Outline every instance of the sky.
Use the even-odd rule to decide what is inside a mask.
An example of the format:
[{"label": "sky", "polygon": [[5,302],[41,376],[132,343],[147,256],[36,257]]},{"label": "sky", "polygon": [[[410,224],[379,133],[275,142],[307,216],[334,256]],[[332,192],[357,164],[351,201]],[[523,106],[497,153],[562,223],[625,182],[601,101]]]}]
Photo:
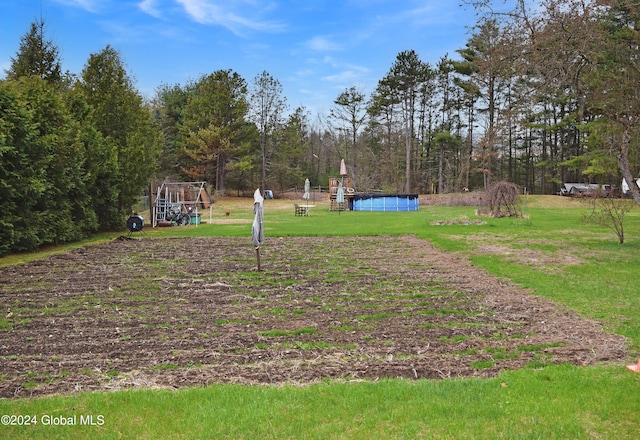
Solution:
[{"label": "sky", "polygon": [[398,54],[405,50],[415,50],[422,61],[435,65],[445,54],[457,59],[456,50],[464,48],[469,36],[469,28],[477,21],[474,12],[459,5],[461,0],[0,0],[0,78],[19,49],[20,40],[29,30],[30,24],[42,18],[45,23],[45,34],[59,49],[63,71],[80,74],[91,54],[99,53],[108,45],[119,51],[123,62],[138,91],[146,98],[152,98],[160,84],[182,85],[218,70],[230,69],[239,74],[251,85],[255,77],[265,71],[280,82],[290,111],[302,105],[312,114],[327,115],[340,92],[354,86],[368,96],[389,70]]}]

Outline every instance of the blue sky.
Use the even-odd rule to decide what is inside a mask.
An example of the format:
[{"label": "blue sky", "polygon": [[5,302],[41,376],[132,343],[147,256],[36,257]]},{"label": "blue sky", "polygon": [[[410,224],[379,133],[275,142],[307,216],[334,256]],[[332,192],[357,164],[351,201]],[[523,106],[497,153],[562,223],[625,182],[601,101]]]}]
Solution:
[{"label": "blue sky", "polygon": [[250,84],[255,76],[265,70],[281,82],[290,110],[302,105],[314,114],[327,114],[337,96],[348,87],[355,86],[368,95],[375,89],[377,83],[388,71],[400,51],[414,49],[423,61],[434,64],[446,54],[456,58],[456,50],[464,47],[469,36],[468,29],[475,21],[474,13],[459,6],[460,0],[0,0],[0,69],[2,78],[19,46],[20,38],[41,15],[45,21],[47,35],[59,47],[63,69],[79,74],[91,54],[99,52],[109,44],[119,51],[138,90],[149,99],[160,84],[181,84],[220,69],[231,69],[237,72]]}]

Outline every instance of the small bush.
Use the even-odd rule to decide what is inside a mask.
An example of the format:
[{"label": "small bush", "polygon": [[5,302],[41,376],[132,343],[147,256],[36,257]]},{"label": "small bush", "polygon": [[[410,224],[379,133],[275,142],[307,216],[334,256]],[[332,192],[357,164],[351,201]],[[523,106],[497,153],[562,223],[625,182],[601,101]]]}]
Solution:
[{"label": "small bush", "polygon": [[509,182],[499,181],[491,184],[487,190],[478,210],[478,214],[497,218],[502,217],[522,217],[519,207],[519,197],[520,191],[517,185]]},{"label": "small bush", "polygon": [[613,230],[616,234],[620,244],[624,243],[625,236],[624,231],[624,217],[635,205],[634,201],[613,197],[607,193],[599,191],[590,198],[586,200],[590,208],[588,213],[583,216],[583,222],[599,225]]}]

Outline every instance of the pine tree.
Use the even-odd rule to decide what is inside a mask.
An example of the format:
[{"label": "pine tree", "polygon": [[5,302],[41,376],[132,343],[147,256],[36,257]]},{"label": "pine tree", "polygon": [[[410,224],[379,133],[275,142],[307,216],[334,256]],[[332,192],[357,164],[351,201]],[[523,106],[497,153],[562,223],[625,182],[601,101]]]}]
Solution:
[{"label": "pine tree", "polygon": [[22,77],[37,76],[52,84],[60,84],[62,80],[61,66],[60,64],[58,47],[52,41],[45,38],[45,22],[41,19],[31,24],[30,29],[21,39],[20,47],[15,58],[11,57],[11,63],[10,68],[6,71],[7,79],[14,80]]},{"label": "pine tree", "polygon": [[[157,161],[160,150],[160,139],[159,132],[152,119],[150,110],[145,107],[142,98],[134,87],[118,51],[109,46],[97,54],[92,54],[82,73],[80,88],[87,102],[92,108],[94,125],[105,140],[106,155],[115,157],[117,161],[117,168],[100,182],[104,189],[104,198],[108,203],[104,210],[99,210],[101,227],[107,229],[120,227],[124,221],[123,217],[130,213],[130,209],[156,169]],[[117,201],[112,199],[117,195]]]}]

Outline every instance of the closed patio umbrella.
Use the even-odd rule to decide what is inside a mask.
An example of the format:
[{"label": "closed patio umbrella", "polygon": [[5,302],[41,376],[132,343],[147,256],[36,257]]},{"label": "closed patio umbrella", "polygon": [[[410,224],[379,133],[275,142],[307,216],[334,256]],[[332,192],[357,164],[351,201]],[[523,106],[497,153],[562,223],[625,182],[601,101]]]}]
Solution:
[{"label": "closed patio umbrella", "polygon": [[336,201],[338,205],[338,208],[339,214],[343,207],[345,199],[344,187],[343,186],[342,181],[340,181],[338,187],[336,197]]},{"label": "closed patio umbrella", "polygon": [[346,166],[344,159],[341,159],[340,170],[340,174],[341,176],[345,176],[347,175],[347,171]]},{"label": "closed patio umbrella", "polygon": [[262,270],[261,269],[260,262],[260,247],[264,242],[263,219],[263,209],[264,199],[261,194],[259,189],[257,189],[254,194],[254,218],[252,226],[252,239],[256,250],[258,271]]},{"label": "closed patio umbrella", "polygon": [[310,182],[308,178],[306,180],[305,178],[304,190],[303,199],[307,200],[308,201],[310,197]]}]

